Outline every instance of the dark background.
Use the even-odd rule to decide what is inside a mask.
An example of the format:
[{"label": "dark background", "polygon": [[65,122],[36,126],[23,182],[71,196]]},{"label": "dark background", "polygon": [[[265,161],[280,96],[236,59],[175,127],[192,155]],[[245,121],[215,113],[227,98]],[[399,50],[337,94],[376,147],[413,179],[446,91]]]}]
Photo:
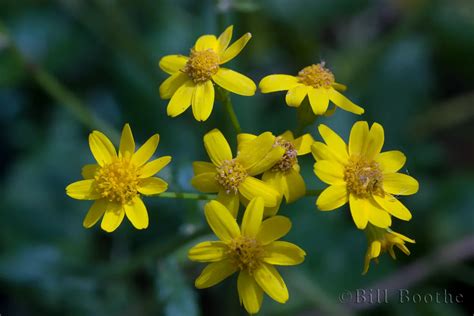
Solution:
[{"label": "dark background", "polygon": [[[334,71],[337,81],[349,85],[346,95],[367,110],[361,118],[338,109],[332,117],[320,119],[347,139],[353,122],[360,119],[382,123],[386,136],[385,150],[400,149],[408,156],[405,171],[420,181],[420,193],[401,199],[414,213],[411,222],[394,221],[393,229],[416,239],[408,258],[399,252],[395,262],[385,253],[365,277],[361,275],[366,245],[364,234],[356,230],[346,207],[333,212],[318,212],[311,196],[279,210],[293,221],[293,229],[285,239],[301,246],[309,254],[301,266],[280,269],[290,290],[290,301],[283,306],[266,298],[260,315],[343,315],[342,306],[350,309],[346,314],[371,315],[472,315],[473,262],[474,184],[474,3],[470,0],[431,0],[377,1],[349,0],[202,1],[98,0],[22,1],[4,0],[0,1],[0,185],[0,315],[246,315],[239,305],[234,276],[213,289],[195,291],[193,281],[204,265],[189,262],[185,255],[190,246],[209,237],[202,212],[203,201],[146,198],[151,223],[146,231],[135,231],[127,220],[111,235],[97,227],[87,230],[81,226],[90,202],[72,200],[65,195],[64,186],[79,179],[82,165],[93,162],[86,137],[93,128],[111,135],[117,144],[117,132],[129,121],[138,143],[157,132],[162,136],[157,155],[173,155],[172,164],[159,174],[170,183],[170,191],[191,191],[192,160],[207,160],[202,143],[202,134],[218,126],[235,145],[235,134],[221,104],[217,102],[208,122],[196,123],[190,110],[174,120],[166,116],[166,101],[160,100],[157,86],[168,76],[157,68],[159,58],[167,54],[187,54],[199,35],[209,33],[219,35],[227,24],[234,24],[234,40],[249,30],[254,36],[230,67],[258,81],[269,73],[295,74],[306,65],[323,61]],[[244,131],[258,133],[269,130],[277,134],[296,126],[296,112],[284,104],[284,93],[264,95],[258,93],[253,97],[231,96]],[[364,289],[406,288],[413,294],[463,294],[463,303],[400,303],[397,296],[390,297],[388,304],[339,304],[340,293]],[[325,187],[312,173],[312,157],[300,159],[308,188],[317,189]],[[318,139],[315,124],[306,130]]]}]

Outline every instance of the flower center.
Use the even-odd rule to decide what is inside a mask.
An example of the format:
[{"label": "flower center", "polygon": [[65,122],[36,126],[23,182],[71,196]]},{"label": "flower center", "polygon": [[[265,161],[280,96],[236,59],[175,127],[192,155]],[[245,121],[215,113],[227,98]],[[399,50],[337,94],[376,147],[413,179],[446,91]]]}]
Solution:
[{"label": "flower center", "polygon": [[285,149],[285,152],[282,157],[271,169],[273,171],[287,172],[298,162],[297,157],[297,151],[293,145],[293,144],[285,140],[281,136],[277,136],[275,140],[274,147],[279,146]]},{"label": "flower center", "polygon": [[97,190],[101,195],[104,198],[111,202],[114,202],[122,204],[128,204],[138,193],[138,179],[137,168],[127,160],[120,159],[113,162],[102,167],[96,172],[95,177]]},{"label": "flower center", "polygon": [[348,191],[360,198],[366,198],[374,194],[384,196],[383,186],[382,188],[383,176],[381,170],[377,162],[373,161],[368,161],[360,157],[351,156],[348,165],[345,166],[344,175],[344,179],[346,182]]},{"label": "flower center", "polygon": [[197,51],[191,48],[190,56],[183,70],[195,83],[199,83],[204,82],[210,79],[219,69],[219,58],[217,54],[211,49],[201,51]]},{"label": "flower center", "polygon": [[264,249],[262,245],[254,238],[243,236],[239,236],[230,241],[228,245],[228,254],[233,261],[235,265],[239,267],[242,270],[247,270],[251,274],[254,270],[260,266],[264,253]]},{"label": "flower center", "polygon": [[226,189],[226,193],[228,194],[232,193],[237,194],[239,185],[244,181],[248,174],[244,167],[238,162],[234,159],[231,160],[224,160],[222,164],[216,168],[217,172],[216,179],[218,183]]},{"label": "flower center", "polygon": [[325,63],[321,61],[321,63],[308,66],[301,70],[298,75],[299,82],[305,84],[303,85],[311,86],[315,88],[330,88],[333,83],[335,82],[335,78],[332,72],[328,69],[324,67]]}]

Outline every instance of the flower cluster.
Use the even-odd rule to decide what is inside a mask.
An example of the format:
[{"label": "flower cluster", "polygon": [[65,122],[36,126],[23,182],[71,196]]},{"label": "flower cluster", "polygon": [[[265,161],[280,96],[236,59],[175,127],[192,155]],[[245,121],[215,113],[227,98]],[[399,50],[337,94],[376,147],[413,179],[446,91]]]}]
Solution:
[{"label": "flower cluster", "polygon": [[[314,158],[314,174],[323,182],[330,185],[317,196],[316,205],[320,211],[332,211],[347,203],[356,228],[365,232],[369,244],[365,259],[363,273],[367,273],[371,260],[376,259],[386,250],[395,259],[393,247],[397,247],[406,254],[410,253],[405,243],[415,243],[412,239],[391,231],[392,217],[409,222],[412,213],[399,201],[399,196],[410,195],[418,192],[418,183],[413,177],[399,172],[406,162],[405,154],[396,150],[382,152],[384,141],[384,130],[381,124],[358,121],[353,126],[347,143],[328,126],[322,124],[317,127],[323,141],[317,141],[309,134],[294,134],[291,130],[275,136],[270,130],[257,135],[242,132],[237,128],[237,147],[234,152],[223,133],[215,128],[203,136],[204,147],[210,161],[194,161],[191,183],[195,189],[213,198],[204,206],[205,219],[218,240],[204,241],[191,248],[188,254],[190,260],[209,263],[194,282],[198,289],[211,287],[238,271],[237,288],[241,303],[250,314],[260,311],[264,292],[279,303],[285,303],[289,297],[288,290],[281,276],[274,266],[302,264],[306,252],[294,244],[278,240],[287,234],[291,227],[291,220],[277,214],[281,206],[311,195],[300,172],[299,160],[311,153]],[[97,163],[85,166],[82,171],[83,180],[72,183],[65,190],[71,198],[95,201],[83,221],[84,227],[90,228],[102,217],[101,228],[108,232],[114,231],[126,215],[136,229],[148,228],[149,220],[142,196],[158,196],[168,189],[167,183],[154,176],[172,160],[167,156],[150,161],[158,145],[159,135],[154,135],[137,150],[130,127],[127,123],[123,129],[118,152],[108,138],[96,130],[89,135],[90,149]],[[172,117],[178,116],[191,106],[196,121],[206,121],[212,113],[216,94],[215,88],[241,95],[250,96],[256,92],[256,84],[246,76],[221,66],[240,54],[252,36],[248,32],[231,45],[233,27],[229,26],[219,37],[212,35],[202,35],[190,50],[189,56],[169,55],[162,58],[159,63],[160,68],[171,76],[160,85],[160,97],[170,100],[167,107],[167,114]],[[335,75],[322,62],[302,68],[296,76],[280,74],[266,76],[259,83],[260,92],[264,93],[287,91],[285,100],[289,107],[300,107],[304,102],[311,109],[312,123],[317,116],[331,114],[336,107],[360,115],[365,111],[342,94],[346,87],[336,81]],[[240,205],[246,210],[239,217]],[[334,105],[333,109],[328,108],[331,101]]]}]

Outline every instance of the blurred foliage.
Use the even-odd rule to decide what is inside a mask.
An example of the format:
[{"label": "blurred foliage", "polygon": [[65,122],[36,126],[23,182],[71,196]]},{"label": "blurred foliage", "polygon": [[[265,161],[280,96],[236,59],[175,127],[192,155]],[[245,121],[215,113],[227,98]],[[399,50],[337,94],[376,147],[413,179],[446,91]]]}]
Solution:
[{"label": "blurred foliage", "polygon": [[[156,67],[160,56],[173,53],[186,54],[199,34],[222,32],[222,25],[235,24],[235,37],[250,30],[254,38],[232,66],[256,81],[270,73],[295,73],[306,65],[324,60],[342,83],[349,85],[348,96],[366,108],[365,120],[381,122],[386,132],[386,149],[401,149],[408,157],[406,171],[420,180],[420,193],[403,201],[415,214],[409,223],[396,222],[394,229],[416,239],[411,256],[393,261],[386,256],[365,276],[361,276],[366,238],[352,226],[347,208],[330,213],[315,210],[314,198],[305,198],[279,211],[293,220],[293,228],[287,238],[308,251],[306,263],[292,269],[281,269],[289,287],[291,300],[282,306],[266,298],[261,315],[310,315],[314,312],[343,315],[338,297],[343,291],[369,287],[391,276],[410,277],[396,272],[451,243],[474,234],[474,140],[474,3],[470,0],[377,0],[222,0],[218,1],[166,0],[155,1],[97,0],[3,0],[0,4],[0,100],[1,144],[0,253],[0,315],[245,315],[239,304],[234,279],[211,289],[198,291],[192,285],[202,266],[187,261],[186,250],[199,241],[188,236],[205,228],[201,202],[148,198],[150,226],[146,231],[135,231],[125,222],[114,234],[106,234],[97,227],[86,231],[81,223],[90,203],[74,201],[64,195],[64,186],[80,178],[80,167],[92,161],[86,138],[92,127],[81,123],[70,99],[86,105],[89,124],[107,132],[129,122],[139,142],[155,132],[162,134],[158,155],[173,155],[173,162],[163,175],[173,191],[191,191],[192,161],[205,159],[201,135],[218,126],[235,145],[235,137],[222,105],[217,103],[209,121],[197,124],[189,111],[174,120],[166,116],[166,103],[158,97],[157,86],[167,76]],[[366,315],[472,315],[473,265],[472,257],[439,270],[412,285],[412,291],[465,293],[464,304],[388,304],[374,304],[355,312]],[[270,130],[277,134],[296,127],[296,112],[284,104],[283,94],[257,95],[251,98],[231,96],[244,131],[254,133]],[[360,118],[338,110],[332,117],[319,119],[346,137],[353,122]],[[309,189],[324,188],[312,173],[312,159],[305,156],[301,165]],[[56,95],[47,89],[55,81],[68,89],[70,94]],[[315,124],[305,129],[317,137]]]}]

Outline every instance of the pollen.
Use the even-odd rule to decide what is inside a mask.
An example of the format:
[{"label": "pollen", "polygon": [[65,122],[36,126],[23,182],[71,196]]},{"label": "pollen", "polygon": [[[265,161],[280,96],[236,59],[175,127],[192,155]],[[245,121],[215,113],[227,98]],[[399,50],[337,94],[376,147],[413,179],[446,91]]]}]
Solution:
[{"label": "pollen", "polygon": [[216,74],[219,69],[219,58],[217,54],[211,49],[201,51],[197,51],[191,48],[190,56],[185,66],[182,71],[186,73],[195,83],[201,83],[210,80],[213,75]]},{"label": "pollen", "polygon": [[217,167],[216,181],[225,189],[227,194],[233,193],[237,194],[239,185],[245,180],[248,174],[244,167],[238,162],[234,159],[230,160],[224,160],[221,165]]},{"label": "pollen", "polygon": [[356,157],[352,156],[349,160],[349,162],[344,171],[344,179],[347,184],[348,191],[360,198],[367,198],[374,194],[382,196],[384,195],[383,186],[382,188],[383,178],[382,172],[378,163],[374,161],[368,161],[360,157]]},{"label": "pollen", "polygon": [[324,67],[326,63],[322,62],[320,63],[311,65],[306,67],[300,71],[299,70],[298,76],[299,82],[305,84],[303,85],[311,86],[315,88],[330,88],[333,83],[335,82],[335,78],[332,72],[328,69]]},{"label": "pollen", "polygon": [[122,204],[128,204],[138,193],[138,175],[136,167],[127,159],[125,160],[120,159],[102,167],[96,172],[95,179],[97,184],[96,188],[103,198],[107,199],[110,202],[114,202]]},{"label": "pollen", "polygon": [[271,169],[273,171],[287,172],[292,169],[293,166],[298,163],[297,156],[297,151],[292,143],[283,139],[280,135],[275,140],[274,147],[279,146],[286,150],[282,157]]},{"label": "pollen", "polygon": [[254,238],[245,236],[240,236],[231,240],[228,246],[228,254],[231,259],[237,267],[241,270],[247,270],[250,274],[259,267],[262,261],[264,254],[264,249],[262,245]]}]

